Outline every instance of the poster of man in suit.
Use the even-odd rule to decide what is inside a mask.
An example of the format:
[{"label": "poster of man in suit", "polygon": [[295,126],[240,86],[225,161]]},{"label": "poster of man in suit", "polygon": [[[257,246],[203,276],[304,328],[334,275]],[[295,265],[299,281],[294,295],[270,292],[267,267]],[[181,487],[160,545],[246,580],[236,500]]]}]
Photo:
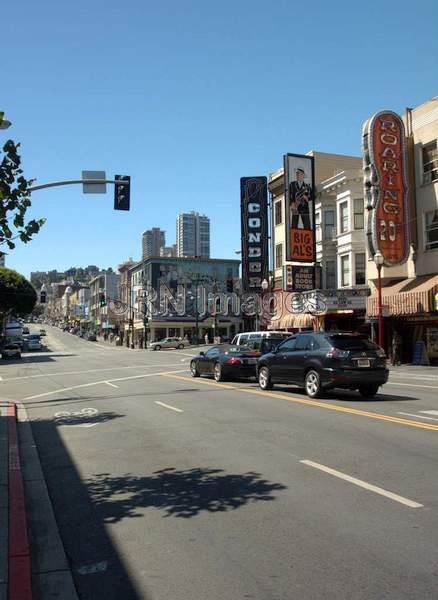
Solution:
[{"label": "poster of man in suit", "polygon": [[313,262],[315,258],[314,205],[314,170],[313,157],[303,155],[287,154],[284,158],[286,212],[286,261]]}]

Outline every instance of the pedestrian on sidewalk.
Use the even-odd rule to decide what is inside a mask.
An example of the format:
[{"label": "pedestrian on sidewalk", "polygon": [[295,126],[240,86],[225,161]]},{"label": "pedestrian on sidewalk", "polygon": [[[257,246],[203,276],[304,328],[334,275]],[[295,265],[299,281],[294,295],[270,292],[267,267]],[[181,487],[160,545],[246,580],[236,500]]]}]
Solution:
[{"label": "pedestrian on sidewalk", "polygon": [[392,366],[399,366],[401,363],[402,339],[402,338],[399,332],[395,331],[392,340]]},{"label": "pedestrian on sidewalk", "polygon": [[209,344],[209,337],[207,332],[204,337],[204,340],[206,345]]}]

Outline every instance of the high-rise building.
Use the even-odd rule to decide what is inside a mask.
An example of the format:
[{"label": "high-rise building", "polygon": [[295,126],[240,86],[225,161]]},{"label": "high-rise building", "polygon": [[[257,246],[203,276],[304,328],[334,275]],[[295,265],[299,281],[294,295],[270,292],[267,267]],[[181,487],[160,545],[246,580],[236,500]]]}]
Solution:
[{"label": "high-rise building", "polygon": [[210,219],[206,216],[192,211],[189,213],[184,213],[177,216],[177,255],[180,257],[195,257],[210,258]]},{"label": "high-rise building", "polygon": [[160,256],[161,248],[165,247],[165,232],[159,228],[155,227],[151,229],[144,231],[142,237],[142,255],[143,259]]},{"label": "high-rise building", "polygon": [[160,252],[160,256],[169,257],[176,257],[177,255],[177,249],[176,244],[172,244],[174,245],[162,247]]}]

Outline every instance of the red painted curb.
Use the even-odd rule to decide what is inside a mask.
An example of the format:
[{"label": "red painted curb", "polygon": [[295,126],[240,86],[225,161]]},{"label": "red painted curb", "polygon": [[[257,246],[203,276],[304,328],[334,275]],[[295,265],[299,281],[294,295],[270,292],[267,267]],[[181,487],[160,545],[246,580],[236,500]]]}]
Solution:
[{"label": "red painted curb", "polygon": [[7,410],[8,424],[9,476],[8,495],[9,514],[8,553],[9,572],[8,583],[8,600],[32,600],[31,573],[31,562],[27,531],[23,481],[21,467],[18,441],[16,404],[10,402]]}]

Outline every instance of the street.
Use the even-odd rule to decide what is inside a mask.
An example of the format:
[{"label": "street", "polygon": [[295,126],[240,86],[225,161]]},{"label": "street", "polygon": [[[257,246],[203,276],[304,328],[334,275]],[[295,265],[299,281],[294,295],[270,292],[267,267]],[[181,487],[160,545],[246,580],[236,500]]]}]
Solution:
[{"label": "street", "polygon": [[190,357],[197,352],[192,348],[156,352],[116,347],[107,343],[89,342],[47,325],[46,350],[24,355],[21,362],[0,362],[0,399],[22,401],[28,414],[60,534],[80,599],[204,600],[375,599],[422,599],[438,597],[438,499],[437,462],[438,418],[438,378],[435,374],[417,376],[397,368],[374,400],[364,400],[355,392],[330,392],[321,400],[311,400],[298,388],[276,386],[272,392],[262,392],[254,381],[217,383],[210,379],[193,379],[189,372]]}]

